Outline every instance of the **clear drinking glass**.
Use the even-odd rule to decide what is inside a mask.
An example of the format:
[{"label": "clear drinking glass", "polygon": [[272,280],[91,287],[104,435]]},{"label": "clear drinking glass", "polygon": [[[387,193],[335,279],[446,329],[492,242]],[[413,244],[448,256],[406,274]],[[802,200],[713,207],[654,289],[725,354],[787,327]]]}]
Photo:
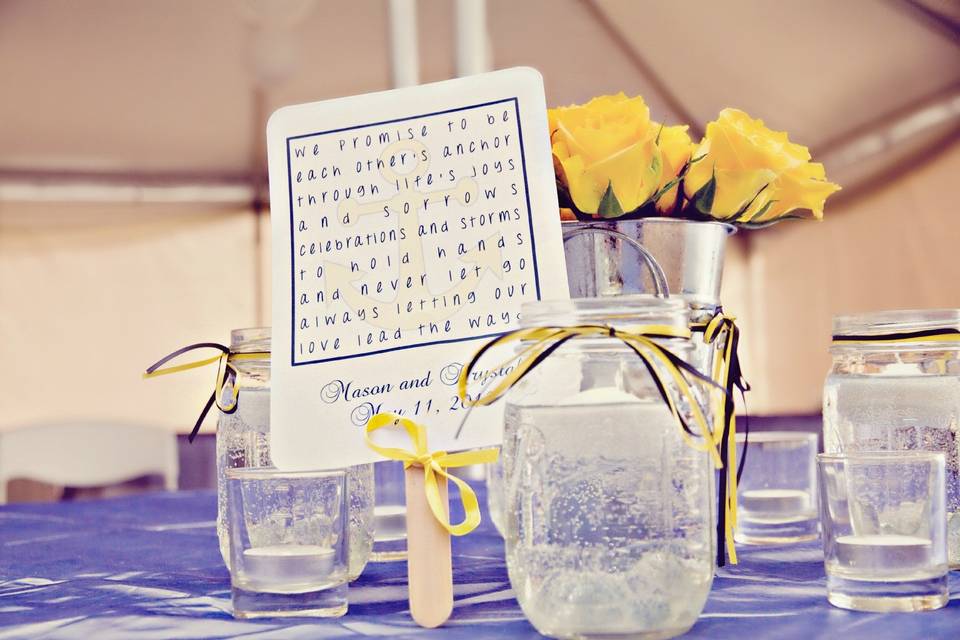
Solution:
[{"label": "clear drinking glass", "polygon": [[228,522],[231,560],[230,566],[234,618],[275,617],[339,617],[347,612],[349,528],[347,482],[344,470],[319,472],[285,472],[274,469],[227,469],[226,476]]},{"label": "clear drinking glass", "polygon": [[[707,454],[687,444],[662,398],[652,375],[637,355],[616,338],[602,337],[568,341],[532,370],[507,394],[503,445],[506,555],[510,581],[525,615],[540,633],[559,638],[624,637],[667,638],[683,633],[695,623],[705,603],[713,579],[712,470]],[[523,326],[612,325],[625,330],[638,325],[664,325],[686,329],[689,320],[687,303],[679,299],[639,295],[528,304],[522,308]],[[692,353],[691,340],[678,338],[658,341],[683,359]]]},{"label": "clear drinking glass", "polygon": [[[237,393],[236,409],[231,413],[219,413],[216,439],[218,486],[218,508],[217,529],[221,554],[228,569],[230,564],[226,509],[226,471],[231,468],[271,468],[270,446],[271,332],[270,326],[232,330],[231,335],[231,351],[235,354],[264,353],[263,357],[238,359],[230,357],[229,362],[236,372],[236,385],[225,385],[221,395],[221,404],[230,405]],[[374,472],[372,464],[354,466],[347,469],[350,523],[350,579],[354,580],[361,574],[368,561],[373,543],[374,513]]]},{"label": "clear drinking glass", "polygon": [[369,559],[374,562],[386,562],[403,561],[407,559],[405,485],[405,477],[403,463],[398,461],[381,461],[373,464],[375,483],[374,531],[373,548]]},{"label": "clear drinking glass", "polygon": [[[735,541],[748,544],[778,544],[813,540],[818,536],[816,455],[818,450],[818,435],[813,433],[779,431],[775,432],[751,432],[748,438],[743,434],[737,434],[738,460],[744,459],[743,472],[738,487],[738,511]],[[748,444],[743,459],[745,439]]]},{"label": "clear drinking glass", "polygon": [[822,454],[818,457],[820,477],[820,503],[828,597],[831,604],[841,608],[876,612],[933,610],[944,606],[948,603],[945,501],[945,455],[940,452],[865,452],[849,454]]}]

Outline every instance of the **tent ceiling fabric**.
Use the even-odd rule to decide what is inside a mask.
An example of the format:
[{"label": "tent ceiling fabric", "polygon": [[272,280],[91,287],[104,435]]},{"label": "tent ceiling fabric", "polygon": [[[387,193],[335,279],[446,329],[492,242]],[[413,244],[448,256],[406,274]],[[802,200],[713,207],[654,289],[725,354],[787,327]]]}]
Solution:
[{"label": "tent ceiling fabric", "polygon": [[[390,81],[387,2],[383,1],[283,2],[156,0],[7,0],[0,3],[0,79],[6,95],[0,106],[0,172],[33,171],[239,176],[264,170],[258,152],[263,125],[253,97],[262,86],[266,114],[281,105],[386,89]],[[545,73],[549,104],[564,104],[619,90],[643,94],[658,119],[676,123],[685,110],[700,128],[724,106],[737,105],[817,151],[930,96],[947,95],[960,87],[960,47],[950,31],[951,14],[931,0],[921,3],[863,0],[774,3],[759,0],[683,3],[612,0],[488,0],[488,24],[495,68],[530,64]],[[428,82],[454,75],[453,3],[443,0],[419,0],[418,14],[421,81]],[[941,24],[931,25],[930,14],[943,16]],[[671,95],[683,109],[671,108]]]},{"label": "tent ceiling fabric", "polygon": [[611,0],[595,0],[618,30],[632,29],[628,39],[700,122],[710,121],[721,108],[734,105],[768,122],[773,128],[789,130],[792,137],[816,150],[844,137],[846,132],[900,110],[924,97],[936,95],[960,83],[960,47],[910,16],[905,6],[873,0],[809,0],[800,4],[746,0],[698,3],[693,11],[688,3],[636,3]]}]

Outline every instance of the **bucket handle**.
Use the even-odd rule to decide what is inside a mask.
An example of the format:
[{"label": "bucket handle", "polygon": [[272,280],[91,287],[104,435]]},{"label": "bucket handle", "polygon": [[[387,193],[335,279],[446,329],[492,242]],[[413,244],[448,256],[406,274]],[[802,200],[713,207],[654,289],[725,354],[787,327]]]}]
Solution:
[{"label": "bucket handle", "polygon": [[663,269],[652,255],[640,242],[621,232],[603,227],[591,226],[586,226],[563,232],[563,240],[564,244],[574,237],[586,234],[595,234],[615,237],[633,246],[638,252],[651,274],[657,297],[670,297],[669,289]]}]

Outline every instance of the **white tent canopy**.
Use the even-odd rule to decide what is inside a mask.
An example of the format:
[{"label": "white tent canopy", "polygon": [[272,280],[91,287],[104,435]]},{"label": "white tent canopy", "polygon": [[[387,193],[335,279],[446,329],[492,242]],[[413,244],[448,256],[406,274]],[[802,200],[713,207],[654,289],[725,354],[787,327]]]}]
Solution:
[{"label": "white tent canopy", "polygon": [[[390,88],[391,72],[388,2],[370,0],[340,1],[141,0],[135,4],[118,0],[8,0],[0,5],[0,74],[7,98],[0,105],[0,177],[94,177],[232,179],[263,172],[263,117],[279,106]],[[772,3],[758,0],[682,3],[617,0],[488,0],[486,30],[493,67],[533,65],[545,75],[549,104],[564,104],[619,90],[646,97],[656,118],[669,123],[687,122],[696,133],[725,106],[737,106],[785,130],[826,160],[831,177],[844,183],[852,143],[861,141],[861,155],[923,134],[926,142],[957,126],[960,115],[960,54],[956,3],[865,0]],[[421,82],[440,80],[455,75],[456,3],[446,0],[421,0],[415,3]],[[866,144],[862,139],[876,133],[892,138]]]}]

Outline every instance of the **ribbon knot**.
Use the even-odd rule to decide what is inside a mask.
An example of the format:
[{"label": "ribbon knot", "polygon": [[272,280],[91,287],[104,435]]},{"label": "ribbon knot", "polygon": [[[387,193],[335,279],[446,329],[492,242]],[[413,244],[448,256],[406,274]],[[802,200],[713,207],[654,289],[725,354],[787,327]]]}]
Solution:
[{"label": "ribbon knot", "polygon": [[[451,535],[462,536],[474,530],[481,522],[480,508],[475,492],[465,481],[448,473],[445,469],[496,462],[499,454],[498,449],[492,448],[460,452],[451,454],[444,451],[428,452],[426,427],[409,419],[389,413],[379,413],[370,418],[366,426],[365,441],[368,447],[386,458],[403,462],[405,469],[415,466],[423,467],[426,498],[435,518]],[[446,506],[441,498],[438,475],[448,479],[457,486],[464,511],[464,520],[456,524],[450,524]],[[390,447],[383,447],[374,443],[371,436],[376,430],[393,426],[403,427],[414,444],[414,451]]]},{"label": "ribbon knot", "polygon": [[[706,451],[718,469],[726,464],[710,429],[709,422],[695,391],[696,387],[727,393],[721,385],[701,373],[658,341],[673,338],[688,339],[692,336],[689,328],[669,325],[639,325],[621,329],[606,325],[576,325],[572,326],[545,326],[517,329],[494,338],[479,348],[466,366],[462,368],[458,382],[458,392],[461,399],[467,406],[488,405],[497,400],[564,344],[572,339],[607,337],[619,340],[637,356],[650,374],[660,396],[671,413],[686,443],[693,448]],[[517,341],[527,344],[519,351],[491,369],[502,369],[515,360],[519,360],[509,374],[498,379],[491,390],[485,389],[475,398],[468,397],[467,388],[471,373],[488,349]],[[693,424],[700,434],[695,433],[684,413],[689,411]],[[698,434],[701,440],[693,440]]]},{"label": "ribbon knot", "polygon": [[[429,466],[436,471],[442,469],[439,463],[432,454],[427,453],[418,456],[412,461],[405,464],[405,468],[409,468],[411,466],[418,466],[425,467]],[[438,457],[445,455],[445,452],[436,452]]]}]

